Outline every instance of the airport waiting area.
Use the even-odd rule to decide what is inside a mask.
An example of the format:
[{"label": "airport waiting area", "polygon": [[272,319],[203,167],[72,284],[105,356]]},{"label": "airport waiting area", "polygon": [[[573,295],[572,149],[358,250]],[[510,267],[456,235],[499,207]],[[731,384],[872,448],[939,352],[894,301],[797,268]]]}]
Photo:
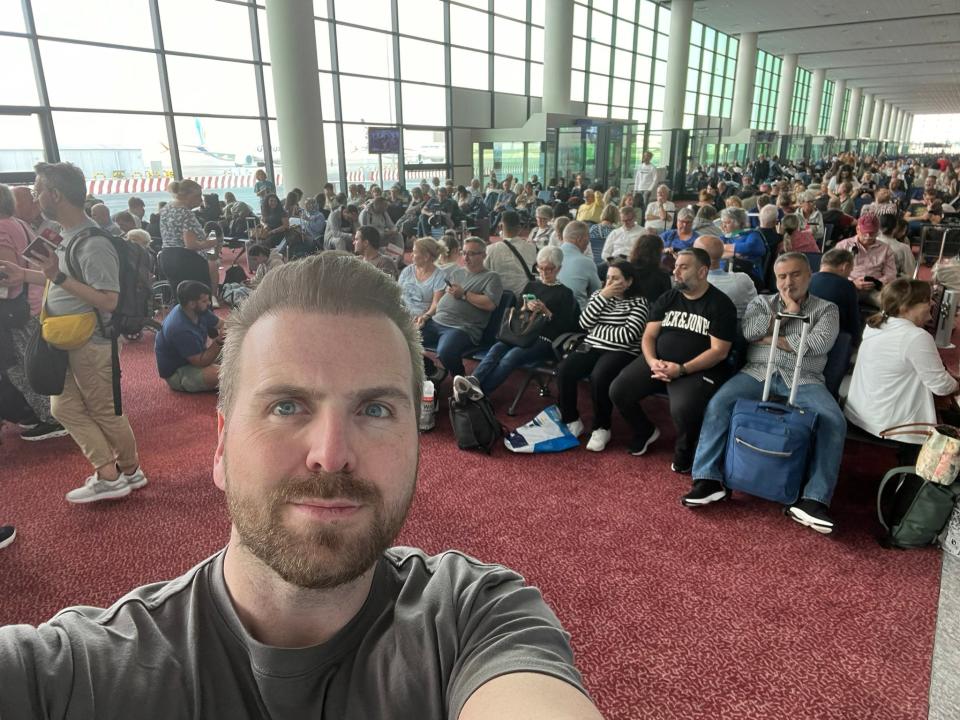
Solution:
[{"label": "airport waiting area", "polygon": [[[959,21],[930,2],[906,20],[885,6],[865,26],[855,9],[834,9],[829,27],[810,27],[810,11],[640,0],[483,0],[372,0],[368,3],[141,0],[79,6],[60,0],[9,2],[0,21],[0,57],[30,66],[0,105],[0,717],[38,717],[639,718],[762,720],[796,718],[946,719],[960,716],[960,332],[960,136],[931,142],[923,132],[955,111],[956,82],[876,82],[841,64],[851,55],[887,75],[896,62],[866,45],[875,21],[908,34]],[[96,98],[68,86],[70,61],[109,61]],[[917,66],[951,60],[920,48]],[[198,88],[201,67],[219,76]]]}]

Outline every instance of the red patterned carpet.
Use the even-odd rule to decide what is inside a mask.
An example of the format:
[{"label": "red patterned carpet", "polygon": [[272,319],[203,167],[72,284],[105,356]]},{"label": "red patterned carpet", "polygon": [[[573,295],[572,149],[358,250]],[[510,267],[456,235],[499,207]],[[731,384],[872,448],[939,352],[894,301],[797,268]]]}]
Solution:
[{"label": "red patterned carpet", "polygon": [[[885,450],[854,445],[847,454],[833,510],[840,530],[827,539],[786,519],[777,506],[743,497],[696,514],[678,504],[689,480],[669,472],[671,431],[643,458],[626,457],[624,428],[615,426],[612,445],[600,456],[579,449],[557,456],[511,456],[501,447],[490,458],[457,450],[446,417],[441,417],[437,430],[423,436],[421,476],[416,502],[400,541],[435,552],[452,547],[515,567],[541,589],[570,632],[587,686],[607,719],[655,718],[765,720],[782,718],[902,720],[925,718],[941,559],[936,551],[892,552],[878,547],[872,490],[893,459]],[[68,506],[62,495],[81,481],[88,469],[69,438],[36,444],[23,443],[8,426],[0,450],[0,521],[17,524],[19,540],[0,554],[0,623],[41,622],[65,604],[108,604],[135,585],[175,576],[224,545],[228,527],[222,498],[209,477],[215,438],[214,396],[175,397],[156,376],[150,343],[129,346],[123,355],[125,402],[137,435],[150,485],[125,500],[82,507]],[[525,421],[544,404],[531,389],[514,424]],[[657,399],[647,402],[665,427],[666,407]],[[494,399],[505,409],[511,390],[505,387]]]}]

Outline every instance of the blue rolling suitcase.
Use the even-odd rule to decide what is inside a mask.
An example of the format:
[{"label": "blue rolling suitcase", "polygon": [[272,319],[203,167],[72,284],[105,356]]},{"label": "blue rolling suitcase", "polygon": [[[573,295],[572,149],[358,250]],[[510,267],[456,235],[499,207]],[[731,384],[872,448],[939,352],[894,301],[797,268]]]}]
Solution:
[{"label": "blue rolling suitcase", "polygon": [[[816,412],[799,409],[794,406],[798,385],[801,362],[806,349],[807,334],[810,326],[810,317],[777,312],[774,323],[770,355],[766,371],[762,401],[740,399],[734,407],[725,454],[724,484],[727,488],[791,506],[798,500],[806,478],[817,419]],[[775,354],[781,322],[794,320],[802,322],[801,337],[789,400],[786,404],[769,401]]]}]

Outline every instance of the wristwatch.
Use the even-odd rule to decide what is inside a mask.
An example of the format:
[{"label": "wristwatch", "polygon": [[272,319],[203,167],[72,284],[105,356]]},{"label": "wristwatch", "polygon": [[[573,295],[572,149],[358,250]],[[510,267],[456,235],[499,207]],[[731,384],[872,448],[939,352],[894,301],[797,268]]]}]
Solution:
[{"label": "wristwatch", "polygon": [[678,365],[679,377],[685,376],[687,373],[687,371],[684,364],[683,363],[679,363]]},{"label": "wristwatch", "polygon": [[67,275],[60,270],[54,278],[53,278],[51,282],[56,285],[61,285],[67,279]]}]

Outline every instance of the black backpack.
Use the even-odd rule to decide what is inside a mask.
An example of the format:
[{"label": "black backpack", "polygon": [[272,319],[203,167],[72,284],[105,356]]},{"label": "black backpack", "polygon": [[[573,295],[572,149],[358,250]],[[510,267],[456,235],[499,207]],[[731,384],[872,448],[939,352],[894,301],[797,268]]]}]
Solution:
[{"label": "black backpack", "polygon": [[494,445],[503,435],[503,428],[496,418],[489,400],[486,396],[476,399],[462,395],[459,399],[449,398],[449,413],[451,423],[459,448],[465,450],[478,449],[490,454]]},{"label": "black backpack", "polygon": [[68,248],[66,255],[66,263],[71,275],[83,281],[81,270],[74,262],[73,256],[79,246],[90,237],[97,236],[105,237],[110,241],[118,255],[119,263],[119,280],[120,290],[117,306],[112,315],[110,327],[104,329],[107,336],[136,335],[148,326],[156,328],[154,319],[154,301],[152,268],[152,256],[146,248],[100,229],[90,227],[80,231]]}]

